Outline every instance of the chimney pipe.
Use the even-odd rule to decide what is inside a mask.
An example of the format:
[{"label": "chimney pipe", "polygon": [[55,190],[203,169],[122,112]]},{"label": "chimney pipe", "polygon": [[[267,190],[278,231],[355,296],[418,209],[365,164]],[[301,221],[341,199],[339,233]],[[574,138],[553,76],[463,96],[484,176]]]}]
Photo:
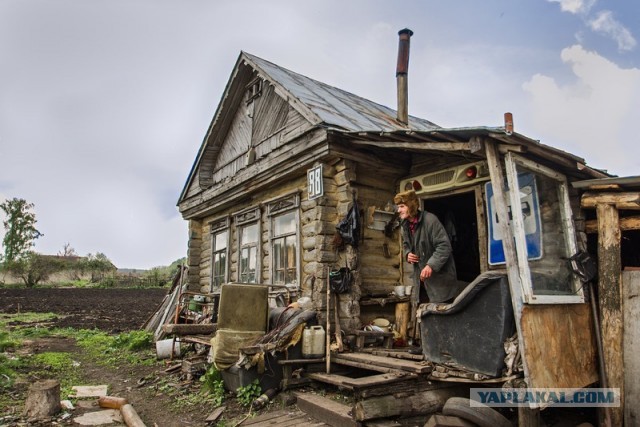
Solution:
[{"label": "chimney pipe", "polygon": [[410,43],[410,38],[414,32],[406,28],[398,31],[399,39],[398,57],[396,70],[397,90],[397,100],[398,104],[397,111],[397,120],[405,124],[408,124],[408,70]]},{"label": "chimney pipe", "polygon": [[505,132],[509,135],[511,135],[514,131],[514,126],[513,117],[512,113],[508,112],[506,112],[505,114],[504,112]]}]

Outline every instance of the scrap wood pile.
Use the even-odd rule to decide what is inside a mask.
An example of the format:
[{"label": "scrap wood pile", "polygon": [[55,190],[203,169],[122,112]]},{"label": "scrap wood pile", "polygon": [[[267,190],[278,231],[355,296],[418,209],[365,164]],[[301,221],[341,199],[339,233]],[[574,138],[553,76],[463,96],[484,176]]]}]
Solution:
[{"label": "scrap wood pile", "polygon": [[172,281],[172,286],[154,314],[149,318],[143,326],[143,329],[154,334],[154,340],[157,341],[166,337],[166,334],[163,330],[162,326],[166,324],[172,317],[175,313],[179,300],[180,294],[182,293],[183,283],[187,268],[186,266],[179,266],[179,270],[175,275]]},{"label": "scrap wood pile", "polygon": [[180,336],[210,334],[215,332],[215,324],[211,322],[213,308],[211,302],[207,302],[207,295],[199,293],[187,291],[183,280],[186,276],[186,267],[180,265],[180,269],[176,274],[173,280],[171,288],[155,312],[143,326],[144,330],[154,334],[154,341],[160,341],[169,335]]}]

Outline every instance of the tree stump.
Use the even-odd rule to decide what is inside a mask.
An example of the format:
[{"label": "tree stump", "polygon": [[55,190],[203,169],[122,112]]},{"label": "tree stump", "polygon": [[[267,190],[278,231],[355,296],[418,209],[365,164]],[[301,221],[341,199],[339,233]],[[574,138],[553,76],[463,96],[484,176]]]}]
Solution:
[{"label": "tree stump", "polygon": [[59,381],[50,379],[36,382],[29,388],[25,404],[24,415],[31,420],[42,420],[57,414],[60,410],[60,385]]}]

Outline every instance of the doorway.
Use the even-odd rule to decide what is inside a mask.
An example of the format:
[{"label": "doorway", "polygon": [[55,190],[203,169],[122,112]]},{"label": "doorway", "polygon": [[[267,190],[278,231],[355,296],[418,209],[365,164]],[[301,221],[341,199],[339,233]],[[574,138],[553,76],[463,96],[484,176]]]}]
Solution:
[{"label": "doorway", "polygon": [[475,190],[467,192],[431,198],[423,200],[424,209],[436,215],[447,231],[453,248],[453,254],[457,272],[458,280],[469,282],[473,281],[481,273],[478,237],[478,229],[476,207]]}]

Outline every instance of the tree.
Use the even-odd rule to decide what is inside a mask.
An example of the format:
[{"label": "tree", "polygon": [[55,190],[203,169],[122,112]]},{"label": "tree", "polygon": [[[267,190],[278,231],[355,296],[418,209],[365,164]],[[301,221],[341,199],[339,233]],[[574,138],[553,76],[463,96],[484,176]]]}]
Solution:
[{"label": "tree", "polygon": [[98,252],[94,255],[90,253],[79,262],[79,267],[83,273],[87,272],[91,274],[91,281],[95,282],[103,279],[107,273],[115,271],[116,267],[112,263],[105,254]]},{"label": "tree", "polygon": [[71,243],[65,243],[62,250],[58,252],[58,255],[64,257],[73,257],[78,256],[75,250],[70,244]]},{"label": "tree", "polygon": [[22,279],[24,283],[27,287],[33,287],[40,283],[47,281],[51,275],[67,268],[64,261],[58,258],[39,254],[32,251],[29,251],[20,258],[20,259],[7,264],[7,269],[14,274]]},{"label": "tree", "polygon": [[6,213],[6,218],[3,223],[6,233],[3,240],[4,254],[3,263],[10,264],[19,260],[23,257],[27,256],[36,239],[44,235],[35,228],[36,220],[35,214],[31,211],[35,206],[23,199],[15,198],[0,203],[0,208]]}]

